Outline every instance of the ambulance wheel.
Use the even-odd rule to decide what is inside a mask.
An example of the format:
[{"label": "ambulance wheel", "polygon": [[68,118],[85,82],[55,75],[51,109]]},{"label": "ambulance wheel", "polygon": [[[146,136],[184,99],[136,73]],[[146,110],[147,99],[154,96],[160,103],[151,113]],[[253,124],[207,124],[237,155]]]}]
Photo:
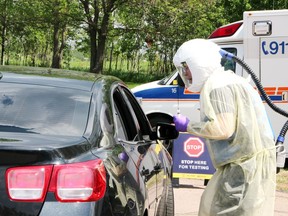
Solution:
[{"label": "ambulance wheel", "polygon": [[[155,129],[155,128],[157,124],[157,123],[161,122],[168,123],[173,123],[173,119],[172,117],[168,117],[156,115],[152,115],[154,116],[148,116],[148,118],[153,129]],[[163,140],[163,142],[162,142],[165,148],[167,149],[171,156],[172,156],[173,144],[173,140]]]}]

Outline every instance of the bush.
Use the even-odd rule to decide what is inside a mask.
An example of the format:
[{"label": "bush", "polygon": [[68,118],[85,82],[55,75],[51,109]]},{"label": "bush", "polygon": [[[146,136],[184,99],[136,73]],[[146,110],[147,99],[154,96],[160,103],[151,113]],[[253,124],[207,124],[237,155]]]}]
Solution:
[{"label": "bush", "polygon": [[119,78],[125,82],[141,83],[145,83],[161,79],[165,76],[161,75],[162,76],[158,75],[139,72],[130,72],[118,70],[117,71],[113,70],[115,71],[106,72],[102,73],[106,75],[111,75]]}]

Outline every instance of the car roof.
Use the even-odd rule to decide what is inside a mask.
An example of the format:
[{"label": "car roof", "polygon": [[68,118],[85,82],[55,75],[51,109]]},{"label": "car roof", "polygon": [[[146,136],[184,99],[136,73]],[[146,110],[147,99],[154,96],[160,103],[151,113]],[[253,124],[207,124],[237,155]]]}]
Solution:
[{"label": "car roof", "polygon": [[[93,74],[88,78],[90,79],[85,80],[74,78],[70,78],[60,77],[65,75],[61,74],[57,74],[58,77],[46,75],[25,74],[17,73],[5,72],[1,72],[2,76],[0,80],[0,82],[13,83],[23,84],[36,85],[50,86],[75,89],[86,91],[91,91],[92,88],[95,80],[96,80],[97,76],[98,75]],[[84,75],[83,78],[85,79]],[[78,72],[81,73],[83,72]]]}]

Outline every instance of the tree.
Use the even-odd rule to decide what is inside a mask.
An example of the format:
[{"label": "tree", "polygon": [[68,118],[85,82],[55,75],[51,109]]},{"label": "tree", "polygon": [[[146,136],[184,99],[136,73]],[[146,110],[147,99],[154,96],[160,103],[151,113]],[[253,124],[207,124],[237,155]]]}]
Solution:
[{"label": "tree", "polygon": [[10,29],[9,28],[11,20],[13,16],[13,0],[4,0],[0,2],[0,17],[1,35],[1,51],[0,64],[3,65],[4,63],[4,58],[6,47],[7,36]]},{"label": "tree", "polygon": [[63,54],[63,51],[65,47],[66,39],[67,23],[61,19],[61,12],[65,13],[67,9],[67,5],[65,1],[56,0],[51,2],[52,4],[52,10],[53,38],[53,49],[52,62],[51,67],[54,68],[61,68],[61,62]]},{"label": "tree", "polygon": [[96,73],[102,73],[106,42],[109,31],[111,28],[111,21],[110,19],[112,14],[116,9],[117,7],[129,0],[104,0],[100,1],[92,0],[80,0],[85,16],[86,30],[89,36],[90,44],[90,71]]},{"label": "tree", "polygon": [[[41,50],[41,46],[44,39],[42,32],[45,32],[45,35],[49,35],[45,25],[44,27],[41,17],[42,12],[41,1],[37,0],[5,0],[1,5],[2,12],[1,17],[4,18],[6,13],[6,29],[4,32],[5,26],[3,23],[5,23],[4,19],[0,19],[3,21],[1,26],[3,34],[1,35],[2,41],[1,54],[2,52],[2,64],[4,64],[4,56],[9,53],[11,57],[14,53],[14,55],[18,61],[24,55],[27,60],[29,55],[32,61],[32,65],[35,64],[36,57],[38,53],[38,50]],[[9,61],[8,55],[5,61]],[[28,61],[25,60],[24,63]]]},{"label": "tree", "polygon": [[149,71],[159,73],[167,73],[174,69],[172,62],[173,55],[178,47],[185,41],[198,37],[207,38],[214,29],[220,25],[224,24],[225,20],[222,14],[223,7],[216,7],[216,1],[184,0],[170,0],[162,1],[158,0],[142,1],[132,0],[118,11],[118,22],[120,19],[123,29],[120,29],[121,33],[121,41],[117,44],[121,43],[122,47],[121,51],[128,54],[135,53],[135,50],[139,51],[139,50],[144,47],[145,42],[147,46],[146,52],[146,56],[150,66]]},{"label": "tree", "polygon": [[74,26],[79,26],[80,22],[79,15],[81,18],[80,12],[78,8],[78,3],[74,0],[52,0],[43,2],[46,9],[46,13],[44,15],[46,22],[52,26],[53,30],[53,48],[52,61],[51,68],[61,68],[61,63],[63,56],[64,49],[66,48],[69,34],[69,28],[72,28]]},{"label": "tree", "polygon": [[[80,50],[90,57],[90,71],[97,73],[102,73],[104,65],[104,59],[108,61],[110,71],[116,61],[114,68],[118,69],[118,62],[127,62],[126,70],[139,72],[144,70],[162,76],[175,69],[172,63],[173,56],[178,47],[185,41],[195,38],[207,38],[214,29],[224,24],[242,19],[242,15],[245,10],[278,9],[287,8],[286,0],[206,0],[114,0],[51,0],[47,1],[37,0],[0,0],[0,40],[1,44],[0,65],[11,60],[31,65],[50,66],[54,68],[61,68],[64,62],[71,58],[70,53],[71,44],[75,44],[76,49]],[[145,63],[145,67],[140,67],[140,62]]]}]

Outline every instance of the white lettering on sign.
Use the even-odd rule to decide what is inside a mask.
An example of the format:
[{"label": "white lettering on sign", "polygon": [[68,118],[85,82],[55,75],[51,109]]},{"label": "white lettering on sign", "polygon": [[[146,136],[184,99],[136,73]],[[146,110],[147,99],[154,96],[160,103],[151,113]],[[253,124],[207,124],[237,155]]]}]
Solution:
[{"label": "white lettering on sign", "polygon": [[207,161],[195,161],[195,164],[200,165],[207,165]]},{"label": "white lettering on sign", "polygon": [[178,165],[178,168],[184,170],[209,170],[209,166],[207,165],[207,161],[201,160],[181,160],[181,164]]},{"label": "white lettering on sign", "polygon": [[188,169],[189,168],[188,165],[179,165],[178,168],[181,169]]},{"label": "white lettering on sign", "polygon": [[209,170],[209,166],[194,165],[178,165],[178,169],[186,170],[190,169],[191,170]]},{"label": "white lettering on sign", "polygon": [[209,166],[199,166],[189,165],[189,168],[195,170],[209,170]]},{"label": "white lettering on sign", "polygon": [[192,160],[181,160],[181,164],[193,164],[194,161]]},{"label": "white lettering on sign", "polygon": [[198,150],[202,148],[202,146],[201,145],[187,144],[187,147],[186,145],[187,150],[194,150],[192,149],[197,150]]}]

